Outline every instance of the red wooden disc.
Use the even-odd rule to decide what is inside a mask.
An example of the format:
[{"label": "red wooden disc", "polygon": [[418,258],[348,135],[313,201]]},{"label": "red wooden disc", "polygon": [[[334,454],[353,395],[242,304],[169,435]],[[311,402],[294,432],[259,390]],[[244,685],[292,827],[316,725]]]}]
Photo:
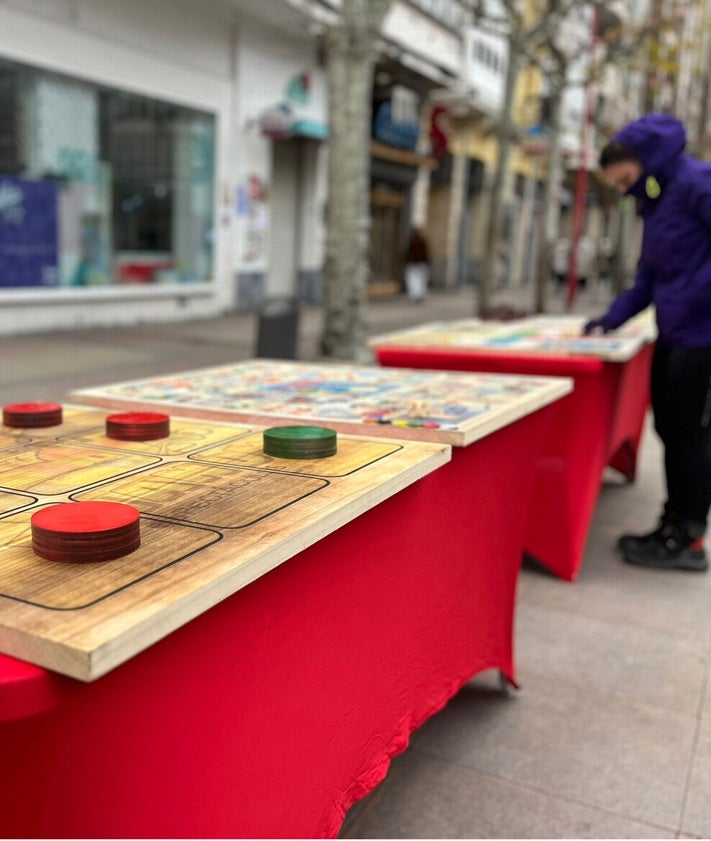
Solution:
[{"label": "red wooden disc", "polygon": [[137,549],[140,544],[140,512],[131,506],[121,503],[93,501],[62,503],[41,509],[31,516],[32,546],[36,554],[48,560],[75,563],[103,561],[121,557]]},{"label": "red wooden disc", "polygon": [[3,423],[7,426],[17,428],[37,428],[58,425],[62,423],[62,407],[59,403],[43,402],[32,402],[7,405],[3,409]]},{"label": "red wooden disc", "polygon": [[132,506],[121,503],[98,501],[85,501],[82,502],[61,503],[41,509],[33,514],[31,520],[31,524],[48,531],[75,534],[85,532],[98,533],[122,528],[136,521],[140,516],[140,512]]},{"label": "red wooden disc", "polygon": [[141,441],[154,440],[166,437],[170,434],[170,418],[167,414],[152,412],[128,412],[106,416],[106,436],[118,440]]}]

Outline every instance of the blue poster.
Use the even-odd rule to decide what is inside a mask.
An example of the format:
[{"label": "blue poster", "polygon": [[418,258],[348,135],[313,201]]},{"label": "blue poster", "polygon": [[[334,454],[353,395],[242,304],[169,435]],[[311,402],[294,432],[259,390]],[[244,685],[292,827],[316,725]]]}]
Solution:
[{"label": "blue poster", "polygon": [[0,175],[0,288],[35,287],[58,286],[58,261],[57,184],[52,181],[33,181]]}]

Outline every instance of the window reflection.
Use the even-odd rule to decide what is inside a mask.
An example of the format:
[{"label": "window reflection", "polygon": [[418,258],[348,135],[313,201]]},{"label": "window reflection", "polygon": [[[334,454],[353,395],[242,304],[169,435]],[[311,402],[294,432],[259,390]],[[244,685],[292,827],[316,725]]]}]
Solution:
[{"label": "window reflection", "polygon": [[91,84],[0,59],[0,287],[60,287],[207,281],[212,275],[212,247],[215,117],[166,102]]}]

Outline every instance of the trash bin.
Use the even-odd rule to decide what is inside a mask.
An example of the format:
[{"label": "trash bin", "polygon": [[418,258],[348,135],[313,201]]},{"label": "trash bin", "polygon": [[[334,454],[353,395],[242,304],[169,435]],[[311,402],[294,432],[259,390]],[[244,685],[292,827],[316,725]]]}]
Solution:
[{"label": "trash bin", "polygon": [[274,297],[265,299],[260,308],[259,313],[256,356],[262,358],[297,359],[298,328],[299,322],[299,307],[298,300],[294,297]]}]

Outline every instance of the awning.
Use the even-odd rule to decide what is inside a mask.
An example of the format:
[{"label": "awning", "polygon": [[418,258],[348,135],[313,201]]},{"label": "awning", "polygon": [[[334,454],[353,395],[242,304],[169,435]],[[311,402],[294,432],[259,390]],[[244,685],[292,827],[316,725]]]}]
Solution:
[{"label": "awning", "polygon": [[371,156],[396,163],[414,167],[418,167],[422,166],[432,170],[438,168],[438,162],[435,158],[423,155],[407,150],[385,144],[374,140],[371,143]]},{"label": "awning", "polygon": [[281,103],[265,110],[260,116],[258,121],[261,134],[274,140],[282,140],[296,138],[308,138],[316,140],[325,140],[328,136],[328,126],[324,123],[297,115],[289,103]]}]

